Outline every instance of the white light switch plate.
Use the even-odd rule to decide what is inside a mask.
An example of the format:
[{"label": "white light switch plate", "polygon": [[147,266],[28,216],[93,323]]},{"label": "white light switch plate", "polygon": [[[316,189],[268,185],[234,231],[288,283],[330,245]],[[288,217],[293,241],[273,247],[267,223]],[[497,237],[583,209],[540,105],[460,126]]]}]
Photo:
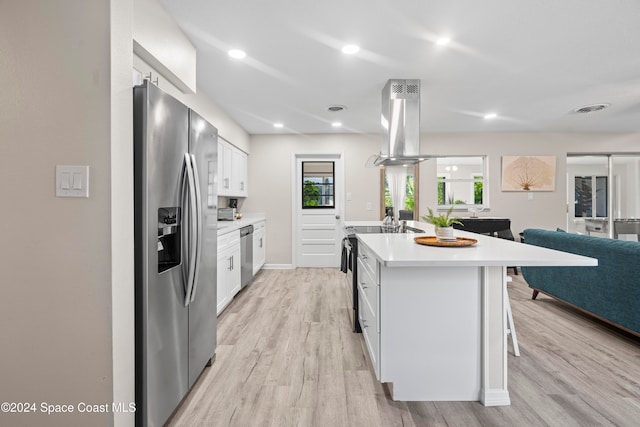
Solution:
[{"label": "white light switch plate", "polygon": [[56,197],[72,197],[89,198],[89,166],[80,166],[56,165]]}]

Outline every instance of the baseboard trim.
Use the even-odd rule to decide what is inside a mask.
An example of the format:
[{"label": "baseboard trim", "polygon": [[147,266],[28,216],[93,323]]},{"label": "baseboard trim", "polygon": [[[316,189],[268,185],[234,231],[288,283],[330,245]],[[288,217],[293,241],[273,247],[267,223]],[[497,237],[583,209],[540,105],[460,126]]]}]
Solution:
[{"label": "baseboard trim", "polygon": [[511,404],[508,390],[502,389],[489,389],[481,392],[481,401],[484,406],[507,406]]},{"label": "baseboard trim", "polygon": [[288,270],[296,268],[291,264],[264,264],[262,268],[262,269],[269,270]]}]

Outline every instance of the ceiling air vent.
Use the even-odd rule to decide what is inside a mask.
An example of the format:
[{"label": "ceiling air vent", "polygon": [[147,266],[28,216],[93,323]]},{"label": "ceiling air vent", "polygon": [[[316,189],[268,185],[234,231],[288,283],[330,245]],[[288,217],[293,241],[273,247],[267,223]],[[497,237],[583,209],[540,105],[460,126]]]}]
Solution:
[{"label": "ceiling air vent", "polygon": [[406,89],[407,93],[410,94],[419,94],[419,89],[420,89],[418,84],[407,84]]},{"label": "ceiling air vent", "polygon": [[588,105],[576,108],[573,111],[573,113],[582,114],[590,113],[593,112],[600,111],[609,107],[611,105],[607,103],[599,103],[601,104],[596,104]]},{"label": "ceiling air vent", "polygon": [[344,110],[347,108],[343,105],[332,105],[326,108],[330,112],[339,112]]}]

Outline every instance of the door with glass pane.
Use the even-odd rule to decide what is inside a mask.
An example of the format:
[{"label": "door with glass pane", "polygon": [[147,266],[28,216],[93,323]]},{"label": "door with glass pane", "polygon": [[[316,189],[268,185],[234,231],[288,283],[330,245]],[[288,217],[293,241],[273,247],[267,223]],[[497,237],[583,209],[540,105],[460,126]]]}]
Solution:
[{"label": "door with glass pane", "polygon": [[567,156],[568,209],[567,228],[570,232],[628,240],[637,240],[640,235],[640,155],[623,155],[609,154],[596,156],[584,155]]},{"label": "door with glass pane", "polygon": [[624,240],[640,241],[640,155],[613,155],[611,159],[612,176],[614,180],[613,209],[613,224],[612,237],[617,239]]},{"label": "door with glass pane", "polygon": [[[403,198],[404,200],[403,205],[399,210],[399,220],[418,220],[418,213],[416,207],[420,206],[418,197],[419,193],[419,165],[410,166],[406,165],[406,178],[405,185],[402,186],[404,190]],[[386,167],[381,167],[380,171],[381,181],[381,202],[380,219],[383,220],[387,213],[387,210],[393,208],[392,192],[391,191]]]},{"label": "door with glass pane", "polygon": [[294,224],[294,252],[293,256],[297,267],[338,267],[340,262],[342,232],[341,205],[344,183],[344,177],[341,155],[332,156],[326,155],[321,157],[312,155],[306,156],[299,155],[296,160],[296,178],[295,192],[296,220]]}]

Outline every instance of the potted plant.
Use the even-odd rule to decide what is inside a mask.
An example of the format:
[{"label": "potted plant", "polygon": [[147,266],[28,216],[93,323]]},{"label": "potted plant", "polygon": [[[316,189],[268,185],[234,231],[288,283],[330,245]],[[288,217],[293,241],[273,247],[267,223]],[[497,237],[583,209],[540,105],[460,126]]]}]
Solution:
[{"label": "potted plant", "polygon": [[431,208],[427,208],[429,213],[428,215],[424,215],[420,218],[428,223],[434,224],[437,241],[451,241],[456,239],[453,235],[453,224],[463,225],[459,218],[451,216],[453,210],[453,206],[448,209],[446,213],[435,215]]}]

